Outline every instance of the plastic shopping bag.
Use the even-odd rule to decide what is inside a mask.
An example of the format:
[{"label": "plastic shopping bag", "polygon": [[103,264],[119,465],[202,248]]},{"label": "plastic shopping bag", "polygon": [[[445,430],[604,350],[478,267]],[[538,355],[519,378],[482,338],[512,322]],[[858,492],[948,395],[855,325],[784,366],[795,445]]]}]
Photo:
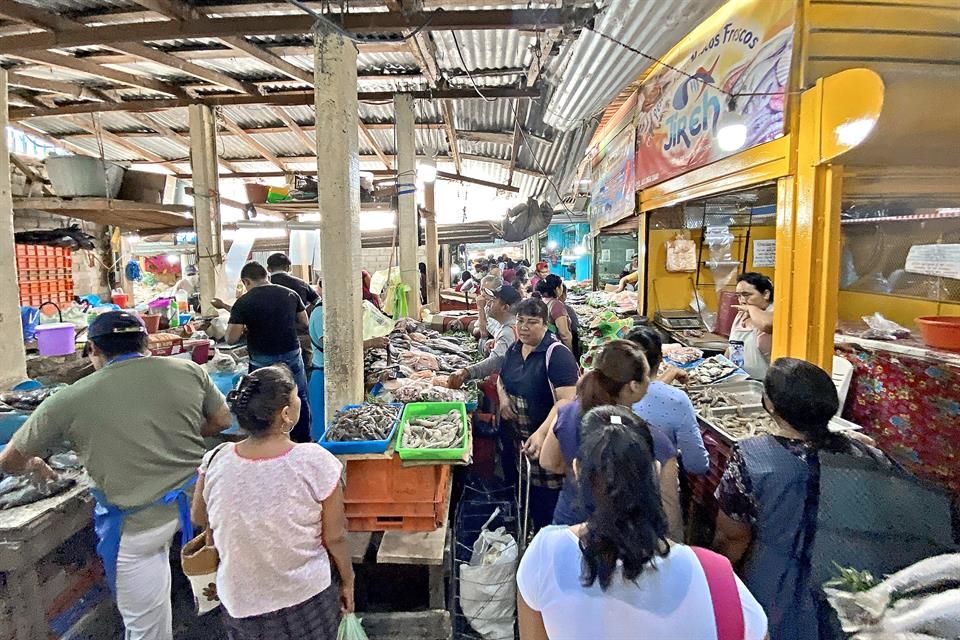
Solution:
[{"label": "plastic shopping bag", "polygon": [[518,547],[515,539],[501,527],[493,531],[488,530],[485,526],[474,545],[469,564],[460,568],[460,601],[463,612],[472,627],[486,640],[513,640],[514,622],[516,610],[516,573],[518,562]]},{"label": "plastic shopping bag", "polygon": [[337,640],[369,640],[362,627],[360,619],[353,613],[345,614],[342,619],[338,629]]},{"label": "plastic shopping bag", "polygon": [[363,315],[362,320],[362,334],[364,340],[386,336],[394,329],[394,320],[389,317],[379,310],[369,301],[364,300],[362,304]]}]

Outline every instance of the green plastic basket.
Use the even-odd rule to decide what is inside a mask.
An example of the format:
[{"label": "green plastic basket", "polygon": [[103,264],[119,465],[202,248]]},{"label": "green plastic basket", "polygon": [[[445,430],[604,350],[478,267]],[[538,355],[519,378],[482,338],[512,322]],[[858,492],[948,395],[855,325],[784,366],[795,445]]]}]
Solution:
[{"label": "green plastic basket", "polygon": [[[397,446],[396,450],[401,460],[455,460],[462,459],[470,447],[470,431],[468,418],[464,402],[426,402],[424,403],[410,403],[406,405],[402,415],[397,436]],[[436,449],[424,448],[405,448],[401,446],[403,435],[410,420],[431,416],[444,415],[452,410],[456,410],[460,413],[464,437],[462,446],[457,448]]]}]

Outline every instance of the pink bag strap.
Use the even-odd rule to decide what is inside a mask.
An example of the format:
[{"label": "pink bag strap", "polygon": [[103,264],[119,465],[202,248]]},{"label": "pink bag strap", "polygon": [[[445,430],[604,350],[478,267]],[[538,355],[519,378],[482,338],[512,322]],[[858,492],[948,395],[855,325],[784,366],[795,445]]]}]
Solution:
[{"label": "pink bag strap", "polygon": [[744,640],[745,628],[741,601],[732,566],[726,557],[703,548],[691,547],[704,571],[711,597],[717,633],[717,640]]}]

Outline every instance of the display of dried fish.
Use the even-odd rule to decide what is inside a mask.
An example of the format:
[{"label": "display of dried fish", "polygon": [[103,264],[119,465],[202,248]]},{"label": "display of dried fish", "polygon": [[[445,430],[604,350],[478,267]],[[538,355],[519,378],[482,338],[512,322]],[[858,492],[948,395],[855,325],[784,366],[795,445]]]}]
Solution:
[{"label": "display of dried fish", "polygon": [[383,440],[387,438],[398,419],[401,411],[400,407],[385,404],[369,403],[352,408],[338,411],[335,415],[332,426],[326,431],[326,439],[330,441],[356,441]]},{"label": "display of dried fish", "polygon": [[401,443],[402,448],[420,448],[443,449],[461,447],[464,438],[462,418],[461,413],[455,409],[444,415],[424,417],[410,420],[404,427]]},{"label": "display of dried fish", "polygon": [[732,362],[721,356],[715,356],[705,360],[695,368],[688,372],[688,383],[701,385],[714,383],[736,372],[737,368]]}]

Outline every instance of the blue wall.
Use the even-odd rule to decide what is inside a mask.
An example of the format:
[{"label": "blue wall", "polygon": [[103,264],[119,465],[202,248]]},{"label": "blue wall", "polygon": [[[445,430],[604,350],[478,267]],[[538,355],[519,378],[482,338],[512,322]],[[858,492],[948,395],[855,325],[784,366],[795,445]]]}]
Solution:
[{"label": "blue wall", "polygon": [[[589,251],[582,256],[577,257],[573,255],[575,247],[583,244],[583,238],[588,234],[590,229],[588,223],[561,223],[548,226],[546,241],[542,243],[541,253],[550,265],[551,272],[565,279],[571,279],[566,267],[573,263],[576,267],[576,274],[575,279],[579,281],[592,278],[592,257]],[[558,259],[556,264],[546,256],[553,256],[546,248],[550,242],[556,242],[558,246],[555,252]],[[562,257],[566,251],[566,257]]]}]

